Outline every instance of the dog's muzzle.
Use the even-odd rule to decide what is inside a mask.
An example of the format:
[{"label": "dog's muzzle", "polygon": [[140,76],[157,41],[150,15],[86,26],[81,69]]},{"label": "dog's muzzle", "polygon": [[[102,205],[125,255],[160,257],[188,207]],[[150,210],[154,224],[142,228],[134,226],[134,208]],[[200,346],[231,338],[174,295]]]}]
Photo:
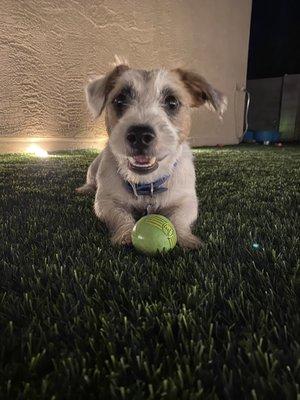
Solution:
[{"label": "dog's muzzle", "polygon": [[129,159],[129,169],[137,173],[142,174],[146,174],[152,172],[158,168],[158,163],[155,157],[148,155],[150,149],[153,145],[156,139],[156,135],[153,129],[150,125],[134,125],[129,128],[127,134],[126,139],[129,146],[132,152],[132,156]]}]

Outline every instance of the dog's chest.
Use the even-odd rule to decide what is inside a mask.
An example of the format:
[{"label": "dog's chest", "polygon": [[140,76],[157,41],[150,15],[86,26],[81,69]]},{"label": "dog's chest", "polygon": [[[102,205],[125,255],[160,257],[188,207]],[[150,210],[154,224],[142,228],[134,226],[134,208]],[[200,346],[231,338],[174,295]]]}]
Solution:
[{"label": "dog's chest", "polygon": [[150,195],[137,195],[133,193],[126,191],[126,200],[128,205],[130,205],[134,215],[138,218],[144,215],[154,213],[161,213],[165,212],[168,208],[172,207],[176,204],[177,200],[180,195],[180,191],[178,187],[174,183],[172,177],[168,182],[164,184],[165,190],[160,192],[154,192],[152,196]]}]

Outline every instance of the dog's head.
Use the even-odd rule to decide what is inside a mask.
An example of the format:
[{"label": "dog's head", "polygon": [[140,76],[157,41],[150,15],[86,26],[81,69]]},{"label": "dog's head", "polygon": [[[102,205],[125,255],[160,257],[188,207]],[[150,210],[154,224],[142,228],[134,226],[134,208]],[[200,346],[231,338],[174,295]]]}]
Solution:
[{"label": "dog's head", "polygon": [[93,80],[87,85],[86,92],[88,105],[94,116],[98,117],[105,108],[106,113],[105,118],[109,139],[109,146],[117,161],[120,171],[125,178],[134,182],[149,182],[160,176],[170,172],[177,158],[181,143],[187,139],[190,129],[190,108],[205,105],[218,113],[221,118],[226,108],[227,101],[225,96],[215,89],[203,78],[197,74],[186,70],[178,69],[171,70],[161,69],[148,71],[129,68],[128,64],[120,64],[107,74]]}]

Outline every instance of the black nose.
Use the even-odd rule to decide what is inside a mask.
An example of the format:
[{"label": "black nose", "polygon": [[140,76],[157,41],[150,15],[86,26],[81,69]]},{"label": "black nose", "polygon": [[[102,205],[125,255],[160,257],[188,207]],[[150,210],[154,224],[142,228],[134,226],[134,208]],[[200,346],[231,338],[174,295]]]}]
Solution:
[{"label": "black nose", "polygon": [[148,125],[134,125],[136,126],[132,126],[128,129],[127,136],[127,140],[132,148],[140,150],[147,148],[155,138],[155,133],[152,127]]}]

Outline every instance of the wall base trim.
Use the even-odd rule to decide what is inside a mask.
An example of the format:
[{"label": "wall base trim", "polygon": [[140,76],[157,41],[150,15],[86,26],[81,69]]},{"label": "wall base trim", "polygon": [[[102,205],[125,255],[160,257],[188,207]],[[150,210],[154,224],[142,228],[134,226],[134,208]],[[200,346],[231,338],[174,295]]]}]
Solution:
[{"label": "wall base trim", "polygon": [[0,154],[9,153],[26,153],[29,146],[35,144],[39,146],[43,149],[47,151],[69,150],[86,149],[102,149],[107,141],[107,137],[105,136],[98,138],[91,138],[77,137],[67,138],[45,137],[9,137],[0,137]]}]

